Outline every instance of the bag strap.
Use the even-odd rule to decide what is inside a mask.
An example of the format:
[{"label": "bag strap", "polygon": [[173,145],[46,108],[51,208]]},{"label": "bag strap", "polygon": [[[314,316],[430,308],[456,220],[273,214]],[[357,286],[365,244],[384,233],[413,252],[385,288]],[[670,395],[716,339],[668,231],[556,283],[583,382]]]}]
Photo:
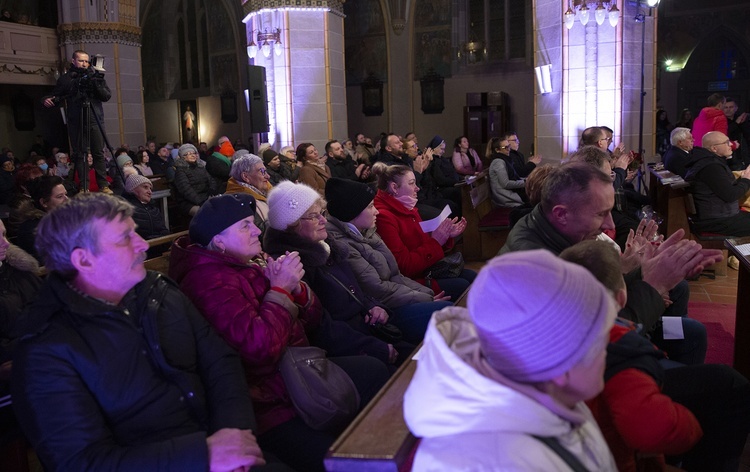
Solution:
[{"label": "bag strap", "polygon": [[543,443],[551,449],[575,472],[589,472],[587,468],[582,464],[578,458],[574,456],[571,452],[561,445],[559,441],[556,437],[545,437],[533,435],[531,436]]},{"label": "bag strap", "polygon": [[332,273],[325,271],[326,275],[333,279],[337,283],[360,305],[365,311],[370,311],[365,305],[353,292],[353,291],[346,287],[344,283],[334,275]]}]

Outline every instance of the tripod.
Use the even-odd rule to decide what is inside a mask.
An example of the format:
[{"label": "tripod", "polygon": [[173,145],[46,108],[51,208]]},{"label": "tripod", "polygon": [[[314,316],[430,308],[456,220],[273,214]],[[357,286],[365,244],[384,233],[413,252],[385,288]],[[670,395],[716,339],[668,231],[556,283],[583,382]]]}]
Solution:
[{"label": "tripod", "polygon": [[[81,165],[80,179],[82,184],[81,191],[85,193],[89,191],[89,176],[88,155],[91,154],[91,117],[93,117],[103,141],[113,158],[115,157],[113,148],[108,140],[102,124],[96,113],[92,113],[90,97],[85,92],[79,91],[82,95],[81,108],[81,125],[79,147],[79,161]],[[120,167],[115,164],[116,169],[121,179],[125,182],[125,176]]]}]

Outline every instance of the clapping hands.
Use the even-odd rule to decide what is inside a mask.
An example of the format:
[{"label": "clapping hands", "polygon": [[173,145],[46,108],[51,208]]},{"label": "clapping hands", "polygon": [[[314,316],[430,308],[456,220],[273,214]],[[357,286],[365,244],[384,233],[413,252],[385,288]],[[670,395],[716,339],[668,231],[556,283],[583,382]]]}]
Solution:
[{"label": "clapping hands", "polygon": [[301,290],[300,283],[305,273],[298,251],[288,252],[276,259],[269,257],[267,260],[267,266],[264,270],[264,273],[269,280],[272,287],[278,287],[292,294],[297,294]]}]

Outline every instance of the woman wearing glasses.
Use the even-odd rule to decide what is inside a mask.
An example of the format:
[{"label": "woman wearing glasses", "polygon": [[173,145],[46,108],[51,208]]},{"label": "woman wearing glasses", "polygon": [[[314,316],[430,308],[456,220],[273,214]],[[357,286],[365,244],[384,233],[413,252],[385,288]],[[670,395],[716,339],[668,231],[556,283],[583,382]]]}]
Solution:
[{"label": "woman wearing glasses", "polygon": [[492,201],[495,206],[512,208],[520,206],[527,200],[524,189],[525,185],[525,181],[519,176],[513,166],[510,154],[511,150],[510,139],[515,135],[504,135],[506,136],[492,138],[488,144],[487,157],[491,162],[489,169],[489,178]]},{"label": "woman wearing glasses", "polygon": [[346,246],[332,244],[327,232],[326,201],[314,190],[305,184],[295,184],[287,181],[281,183],[269,193],[269,224],[263,240],[263,248],[271,257],[279,257],[289,252],[298,251],[305,272],[304,279],[311,287],[333,319],[343,321],[355,330],[365,335],[355,344],[352,339],[336,336],[331,341],[331,346],[320,346],[330,351],[332,347],[344,350],[336,355],[366,354],[377,358],[386,363],[398,365],[408,358],[415,345],[402,341],[386,341],[371,335],[371,331],[378,328],[370,325],[386,324],[389,317],[382,303],[368,296],[360,286],[351,268],[347,263],[348,253]]},{"label": "woman wearing glasses", "polygon": [[230,177],[227,183],[226,194],[248,194],[254,197],[256,204],[254,222],[261,232],[261,239],[267,226],[268,216],[269,210],[267,200],[268,193],[272,187],[269,181],[269,176],[262,159],[255,155],[249,153],[240,156],[233,161],[230,171]]}]

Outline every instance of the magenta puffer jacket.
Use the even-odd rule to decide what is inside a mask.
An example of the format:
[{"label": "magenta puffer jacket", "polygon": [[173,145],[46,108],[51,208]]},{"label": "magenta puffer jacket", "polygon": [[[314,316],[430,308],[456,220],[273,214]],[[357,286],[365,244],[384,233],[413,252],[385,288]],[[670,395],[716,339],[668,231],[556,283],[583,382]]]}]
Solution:
[{"label": "magenta puffer jacket", "polygon": [[304,291],[292,299],[287,295],[272,289],[260,266],[243,264],[235,258],[191,244],[187,235],[175,241],[171,253],[169,275],[179,283],[181,289],[217,331],[241,356],[258,424],[258,435],[291,419],[296,415],[277,365],[288,346],[309,346],[307,332],[320,326],[323,310],[320,301],[304,283]]}]

